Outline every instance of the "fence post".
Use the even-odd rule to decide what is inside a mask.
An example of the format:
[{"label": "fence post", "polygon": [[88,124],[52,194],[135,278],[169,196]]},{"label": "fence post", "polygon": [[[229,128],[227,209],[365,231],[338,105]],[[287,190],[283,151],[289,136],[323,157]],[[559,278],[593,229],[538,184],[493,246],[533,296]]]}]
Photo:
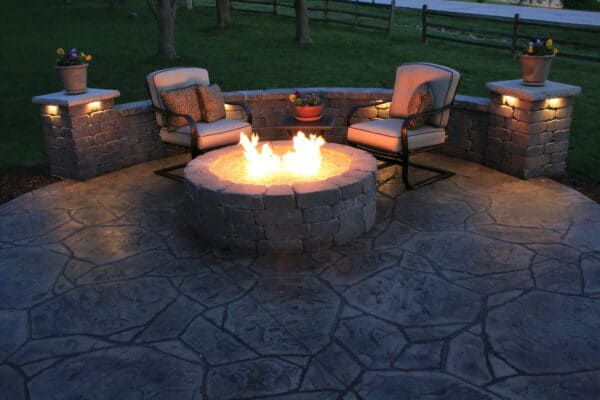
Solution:
[{"label": "fence post", "polygon": [[513,27],[513,33],[512,37],[511,50],[513,54],[516,52],[519,29],[520,16],[517,12],[514,16]]},{"label": "fence post", "polygon": [[273,0],[273,15],[277,15],[277,12],[278,0]]},{"label": "fence post", "polygon": [[389,16],[388,33],[388,37],[391,37],[392,35],[395,22],[395,18],[396,0],[391,0]]},{"label": "fence post", "polygon": [[427,44],[427,12],[428,8],[426,4],[424,4],[422,8],[422,41]]}]

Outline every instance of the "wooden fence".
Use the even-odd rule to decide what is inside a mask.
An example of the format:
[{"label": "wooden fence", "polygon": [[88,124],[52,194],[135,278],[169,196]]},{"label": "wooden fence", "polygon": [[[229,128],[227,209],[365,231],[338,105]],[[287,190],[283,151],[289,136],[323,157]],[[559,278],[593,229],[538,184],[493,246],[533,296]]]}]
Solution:
[{"label": "wooden fence", "polygon": [[[555,41],[559,46],[566,45],[566,49],[572,49],[589,53],[584,55],[578,52],[560,50],[557,56],[567,58],[598,62],[600,62],[600,56],[589,54],[600,54],[600,46],[594,39],[593,35],[600,37],[600,28],[578,26],[553,22],[552,23],[520,19],[519,14],[515,14],[513,18],[484,16],[460,13],[429,10],[426,4],[422,7],[422,39],[425,43],[429,39],[435,39],[455,42],[472,45],[496,48],[507,49],[514,53],[521,49],[534,34],[526,35],[523,28],[534,27],[541,29],[560,30],[561,32],[591,34],[588,41],[561,39],[560,35],[554,34],[545,37],[555,37]],[[497,28],[506,27],[507,31],[494,30],[477,27],[470,27],[460,24],[441,23],[432,21],[434,17],[467,19],[472,21],[493,22],[492,26]],[[468,36],[458,37],[457,33]]]},{"label": "wooden fence", "polygon": [[[355,1],[337,0],[308,1],[308,9],[311,20],[316,20],[360,27],[378,30],[383,30],[387,31],[388,37],[392,35],[395,23],[396,0],[391,0],[391,4],[387,5]],[[280,16],[294,16],[294,2],[282,0],[230,0],[230,6],[232,10],[267,13]]]}]

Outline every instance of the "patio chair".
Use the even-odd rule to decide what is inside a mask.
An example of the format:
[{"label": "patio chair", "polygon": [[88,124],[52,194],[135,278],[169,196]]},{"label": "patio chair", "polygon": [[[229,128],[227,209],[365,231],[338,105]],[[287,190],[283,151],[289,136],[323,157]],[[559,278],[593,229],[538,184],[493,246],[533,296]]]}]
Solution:
[{"label": "patio chair", "polygon": [[[156,120],[160,128],[160,136],[165,146],[178,150],[191,151],[192,158],[213,149],[239,143],[240,131],[250,135],[252,131],[252,115],[247,105],[240,102],[227,102],[226,104],[240,107],[246,115],[247,121],[223,118],[209,122],[202,122],[201,110],[192,110],[193,115],[168,111],[164,103],[164,94],[169,92],[173,95],[177,96],[182,93],[181,101],[185,104],[188,100],[198,100],[195,98],[185,97],[190,94],[189,88],[199,86],[210,87],[208,71],[202,68],[182,67],[175,67],[152,72],[147,77],[146,83],[156,115]],[[184,179],[171,171],[182,168],[188,163],[184,163],[155,171],[159,175],[180,181]],[[172,122],[174,117],[180,117],[179,124],[175,125]],[[196,96],[195,90],[192,90],[191,95]]]},{"label": "patio chair", "polygon": [[[448,123],[450,111],[460,80],[460,74],[451,68],[429,63],[418,62],[401,65],[397,68],[395,82],[390,107],[390,118],[369,121],[351,124],[352,118],[359,109],[389,102],[383,101],[352,107],[347,115],[348,141],[351,145],[370,151],[377,159],[385,161],[380,168],[395,164],[402,165],[402,178],[407,191],[452,176],[452,172],[443,169],[410,162],[410,155],[440,147],[444,144],[446,137],[445,129]],[[431,106],[429,110],[415,112],[411,98],[417,90],[426,90]],[[412,184],[409,181],[409,166],[428,170],[436,173],[436,175]],[[423,125],[419,126],[414,121],[418,121]]]}]

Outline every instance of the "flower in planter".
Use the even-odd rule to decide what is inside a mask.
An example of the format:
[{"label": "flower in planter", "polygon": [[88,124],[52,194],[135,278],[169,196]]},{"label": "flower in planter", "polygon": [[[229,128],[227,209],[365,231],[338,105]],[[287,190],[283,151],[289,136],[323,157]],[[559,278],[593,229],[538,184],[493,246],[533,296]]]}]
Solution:
[{"label": "flower in planter", "polygon": [[76,48],[72,48],[69,52],[65,52],[64,48],[59,48],[55,51],[59,58],[55,61],[57,66],[68,66],[81,65],[85,64],[89,62],[93,59],[92,55],[82,52],[78,52]]},{"label": "flower in planter", "polygon": [[554,46],[553,40],[550,38],[544,40],[539,38],[532,38],[527,44],[522,54],[527,55],[538,56],[555,55],[559,52]]},{"label": "flower in planter", "polygon": [[315,106],[321,104],[322,100],[318,94],[312,92],[306,93],[302,93],[298,91],[293,92],[295,93],[290,94],[288,98],[290,102],[297,106]]}]

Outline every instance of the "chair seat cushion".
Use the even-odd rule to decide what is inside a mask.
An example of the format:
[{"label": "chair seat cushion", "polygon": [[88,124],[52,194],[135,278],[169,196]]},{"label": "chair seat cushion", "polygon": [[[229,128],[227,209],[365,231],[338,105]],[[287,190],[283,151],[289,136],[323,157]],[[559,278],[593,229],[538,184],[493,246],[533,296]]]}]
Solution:
[{"label": "chair seat cushion", "polygon": [[[206,123],[200,122],[196,124],[198,135],[198,149],[204,150],[231,144],[238,144],[241,131],[251,136],[252,130],[252,126],[242,120],[222,119],[211,123]],[[159,132],[163,142],[183,146],[189,147],[191,139],[190,127],[187,125],[173,132],[163,129]]]},{"label": "chair seat cushion", "polygon": [[[352,125],[348,128],[348,141],[394,153],[400,153],[402,149],[401,138],[401,132],[404,119],[390,118],[357,123]],[[409,129],[407,133],[408,135],[408,146],[410,151],[426,147],[442,144],[445,142],[446,133],[444,129],[428,125],[424,125],[416,129]]]}]

